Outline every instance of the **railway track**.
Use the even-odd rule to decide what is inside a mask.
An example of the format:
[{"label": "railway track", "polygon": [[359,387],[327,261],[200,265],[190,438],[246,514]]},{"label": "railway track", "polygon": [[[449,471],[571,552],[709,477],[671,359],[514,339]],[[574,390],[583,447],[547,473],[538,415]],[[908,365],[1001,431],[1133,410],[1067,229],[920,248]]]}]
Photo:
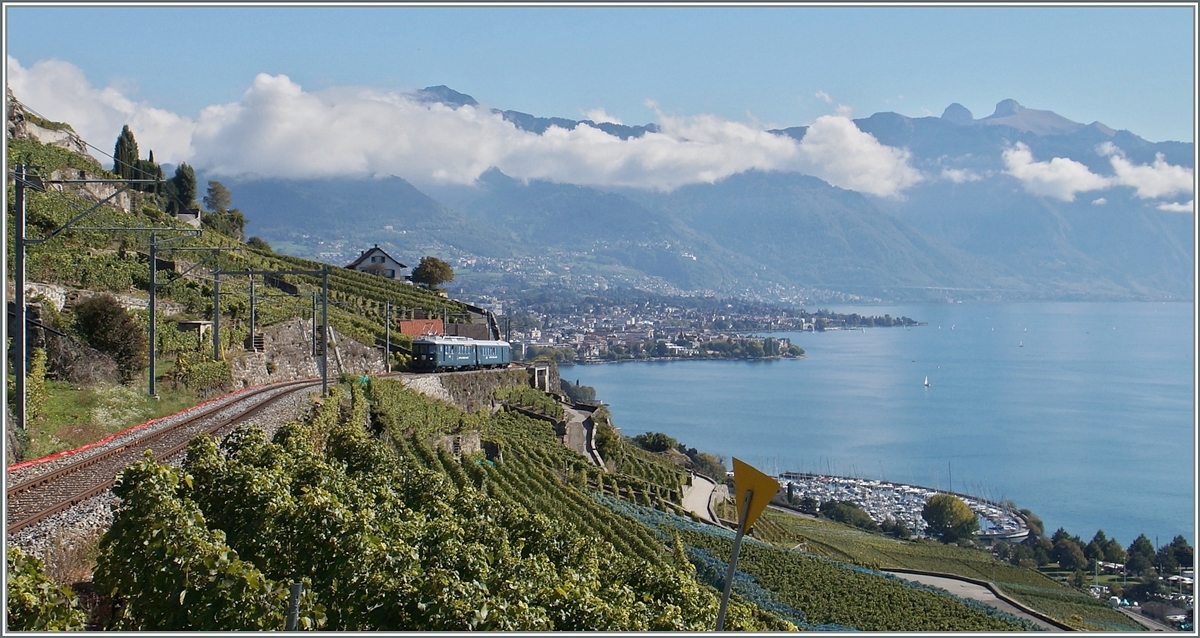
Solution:
[{"label": "railway track", "polygon": [[140,459],[145,449],[150,449],[158,460],[164,460],[181,452],[195,436],[201,433],[214,433],[253,416],[282,397],[319,385],[320,380],[303,380],[282,383],[251,390],[207,408],[176,423],[119,442],[115,441],[109,446],[7,488],[7,533],[12,534],[97,495],[111,488],[119,472],[129,464]]}]

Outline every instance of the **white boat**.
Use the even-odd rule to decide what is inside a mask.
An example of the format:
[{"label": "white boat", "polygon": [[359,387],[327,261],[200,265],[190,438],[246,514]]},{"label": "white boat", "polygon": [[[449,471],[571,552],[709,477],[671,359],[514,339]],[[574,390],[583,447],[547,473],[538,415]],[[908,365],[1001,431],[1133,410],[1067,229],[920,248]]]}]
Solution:
[{"label": "white boat", "polygon": [[930,387],[928,376],[926,376],[924,382],[924,386],[926,387]]},{"label": "white boat", "polygon": [[1019,343],[1019,347],[1023,347],[1023,341],[1020,341]]}]

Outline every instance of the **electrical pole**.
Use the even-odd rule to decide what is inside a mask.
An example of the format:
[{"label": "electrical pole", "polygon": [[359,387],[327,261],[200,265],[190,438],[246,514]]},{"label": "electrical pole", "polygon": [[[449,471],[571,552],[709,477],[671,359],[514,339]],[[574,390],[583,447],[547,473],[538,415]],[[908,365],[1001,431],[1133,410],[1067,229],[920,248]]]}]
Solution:
[{"label": "electrical pole", "polygon": [[391,309],[390,300],[385,302],[386,306],[385,317],[385,371],[390,374],[390,325]]},{"label": "electrical pole", "polygon": [[328,392],[328,338],[329,334],[328,317],[328,276],[329,268],[327,264],[322,266],[322,333],[321,337],[322,351],[322,396],[327,396]]},{"label": "electrical pole", "polygon": [[156,380],[156,296],[157,246],[156,233],[151,233],[148,250],[150,266],[148,307],[149,313],[148,335],[149,349],[149,374],[148,391],[150,397],[156,398],[156,390],[155,386]]},{"label": "electrical pole", "polygon": [[14,376],[15,396],[15,417],[21,429],[27,429],[26,416],[26,373],[27,351],[25,277],[25,236],[26,210],[25,191],[26,169],[25,165],[16,165],[15,170],[15,186],[16,232],[14,260],[14,272],[15,282],[14,299],[16,328],[13,332],[13,351],[16,355],[12,367]]},{"label": "electrical pole", "polygon": [[213,344],[213,361],[220,361],[219,315],[219,281],[220,269],[219,264],[214,264],[213,277],[213,304],[214,302],[212,334]]},{"label": "electrical pole", "polygon": [[255,326],[256,320],[255,307],[254,274],[247,270],[247,274],[249,278],[250,297],[249,306],[250,340],[252,350],[257,352],[257,348],[255,338]]}]

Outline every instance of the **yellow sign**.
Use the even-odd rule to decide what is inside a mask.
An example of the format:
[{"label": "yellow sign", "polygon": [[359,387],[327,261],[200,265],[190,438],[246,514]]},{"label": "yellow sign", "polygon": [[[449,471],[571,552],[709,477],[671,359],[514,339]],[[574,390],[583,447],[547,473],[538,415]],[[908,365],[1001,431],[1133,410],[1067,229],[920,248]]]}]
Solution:
[{"label": "yellow sign", "polygon": [[758,517],[779,490],[779,484],[775,479],[736,458],[733,457],[735,501],[738,513],[743,511],[744,501],[748,491],[751,495],[749,509],[746,513],[745,522],[742,526],[742,530],[749,530]]}]

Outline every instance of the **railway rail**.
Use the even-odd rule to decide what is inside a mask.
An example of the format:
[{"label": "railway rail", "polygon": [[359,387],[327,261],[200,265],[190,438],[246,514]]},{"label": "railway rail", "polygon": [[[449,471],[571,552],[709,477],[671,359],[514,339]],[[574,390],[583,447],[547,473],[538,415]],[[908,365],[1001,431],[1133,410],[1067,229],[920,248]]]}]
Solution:
[{"label": "railway rail", "polygon": [[140,459],[145,449],[150,449],[158,460],[164,460],[185,450],[189,442],[200,433],[214,433],[248,418],[285,396],[319,385],[321,381],[309,379],[276,384],[250,390],[208,407],[173,424],[134,436],[115,440],[111,445],[80,457],[33,477],[22,480],[6,490],[6,511],[7,533],[12,534],[99,494],[112,487],[119,472],[129,464]]}]

